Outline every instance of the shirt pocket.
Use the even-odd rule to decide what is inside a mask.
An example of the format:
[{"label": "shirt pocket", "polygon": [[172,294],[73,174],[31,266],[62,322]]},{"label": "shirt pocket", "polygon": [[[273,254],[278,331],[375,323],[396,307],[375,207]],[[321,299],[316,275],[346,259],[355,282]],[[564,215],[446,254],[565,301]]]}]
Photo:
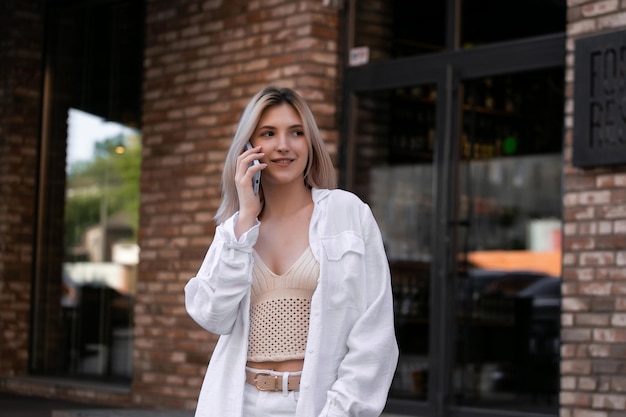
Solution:
[{"label": "shirt pocket", "polygon": [[365,275],[363,258],[365,251],[365,245],[363,239],[356,233],[349,231],[334,236],[323,238],[321,241],[328,267],[327,274],[328,291],[331,308],[358,308],[360,296],[363,290],[361,281]]}]

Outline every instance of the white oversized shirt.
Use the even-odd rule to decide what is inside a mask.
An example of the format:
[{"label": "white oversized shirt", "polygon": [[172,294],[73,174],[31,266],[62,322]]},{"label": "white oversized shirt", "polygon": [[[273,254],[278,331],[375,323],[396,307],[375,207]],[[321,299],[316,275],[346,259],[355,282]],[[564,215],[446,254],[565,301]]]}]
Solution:
[{"label": "white oversized shirt", "polygon": [[[398,351],[394,328],[390,272],[379,229],[369,207],[354,195],[346,191],[313,189],[314,208],[309,230],[310,247],[320,266],[319,282],[312,299],[309,330],[296,417],[377,417],[382,413],[397,363]],[[253,259],[252,250],[259,233],[259,222],[236,240],[234,228],[238,213],[217,227],[214,239],[198,272],[185,286],[185,302],[188,313],[197,323],[209,332],[221,335],[210,360],[196,408],[195,417],[241,417],[242,409],[249,325],[250,293]]]}]

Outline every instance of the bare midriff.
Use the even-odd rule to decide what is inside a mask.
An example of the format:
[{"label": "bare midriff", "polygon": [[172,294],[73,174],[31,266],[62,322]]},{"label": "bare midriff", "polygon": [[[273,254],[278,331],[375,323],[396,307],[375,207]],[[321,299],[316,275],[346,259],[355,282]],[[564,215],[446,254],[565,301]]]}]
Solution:
[{"label": "bare midriff", "polygon": [[265,362],[254,362],[248,361],[247,364],[248,367],[261,370],[271,370],[279,372],[297,372],[302,371],[303,367],[304,359],[293,359],[295,360],[290,360],[278,362],[269,361]]}]

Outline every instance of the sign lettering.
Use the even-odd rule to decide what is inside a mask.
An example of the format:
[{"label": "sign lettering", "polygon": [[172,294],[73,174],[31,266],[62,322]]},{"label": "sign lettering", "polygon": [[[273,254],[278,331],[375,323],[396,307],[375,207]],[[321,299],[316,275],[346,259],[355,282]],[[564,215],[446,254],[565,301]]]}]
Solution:
[{"label": "sign lettering", "polygon": [[580,39],[576,41],[575,68],[574,117],[573,165],[581,167],[590,167],[626,163],[626,31],[622,31]]}]

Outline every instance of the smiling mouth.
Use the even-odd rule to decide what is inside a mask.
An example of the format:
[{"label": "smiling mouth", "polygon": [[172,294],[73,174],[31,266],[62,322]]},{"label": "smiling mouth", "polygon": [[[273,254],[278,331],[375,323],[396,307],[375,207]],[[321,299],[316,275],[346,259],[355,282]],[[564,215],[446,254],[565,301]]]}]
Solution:
[{"label": "smiling mouth", "polygon": [[286,165],[294,161],[291,159],[276,159],[271,162],[273,162],[280,165]]}]

